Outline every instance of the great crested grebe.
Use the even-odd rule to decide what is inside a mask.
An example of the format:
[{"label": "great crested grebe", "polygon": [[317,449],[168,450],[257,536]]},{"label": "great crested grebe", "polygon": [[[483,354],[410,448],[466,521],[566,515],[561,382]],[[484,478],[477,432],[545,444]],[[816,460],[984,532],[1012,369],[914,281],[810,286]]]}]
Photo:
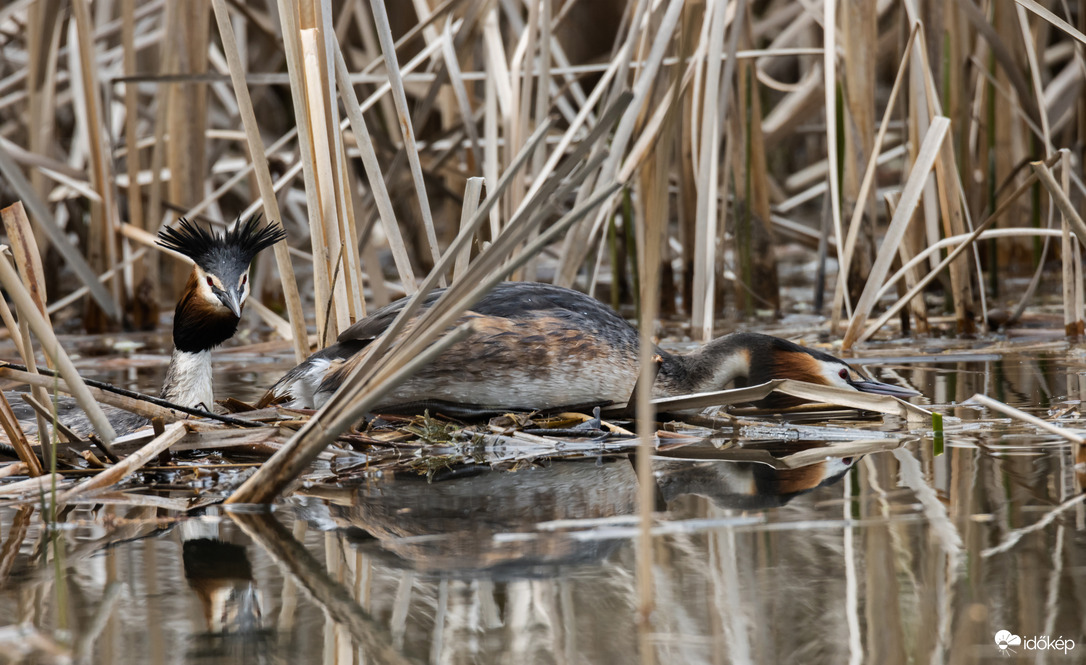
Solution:
[{"label": "great crested grebe", "polygon": [[233,336],[237,329],[244,304],[249,294],[248,272],[251,263],[259,252],[285,238],[284,230],[273,222],[259,229],[260,215],[255,215],[222,234],[214,233],[182,218],[177,228],[164,228],[159,234],[158,244],[187,256],[195,262],[187,283],[176,305],[173,326],[174,349],[161,392],[163,398],[181,406],[209,410],[214,406],[211,356],[210,351]]},{"label": "great crested grebe", "polygon": [[[210,232],[182,218],[177,229],[165,228],[159,234],[158,244],[192,258],[195,264],[186,285],[177,302],[173,324],[174,349],[160,393],[163,399],[183,407],[208,411],[214,406],[211,349],[232,337],[236,331],[242,309],[250,291],[247,277],[250,264],[259,252],[286,237],[281,228],[273,223],[258,229],[259,216],[254,216],[223,234]],[[91,422],[73,399],[64,397],[56,400],[59,420],[76,433],[92,432]],[[103,405],[106,416],[118,433],[127,433],[147,424],[147,419],[119,408]],[[24,431],[29,434],[38,432],[34,414],[21,400],[9,399]]]},{"label": "great crested grebe", "polygon": [[[525,282],[506,282],[497,286],[460,317],[459,323],[472,322],[474,331],[383,398],[376,410],[410,410],[436,402],[469,409],[551,409],[566,406],[627,402],[638,378],[638,332],[612,309],[582,293],[558,286]],[[872,380],[838,358],[782,339],[757,333],[739,332],[718,338],[687,354],[672,354],[659,349],[659,367],[652,393],[657,398],[720,390],[737,381],[752,385],[780,377],[903,397],[920,394],[912,390]],[[385,330],[408,301],[404,298],[378,310],[343,332],[336,343],[315,353],[278,380],[264,402],[287,400],[295,408],[320,408],[364,355],[368,344]],[[440,289],[428,295],[424,304],[429,307],[441,293]]]}]

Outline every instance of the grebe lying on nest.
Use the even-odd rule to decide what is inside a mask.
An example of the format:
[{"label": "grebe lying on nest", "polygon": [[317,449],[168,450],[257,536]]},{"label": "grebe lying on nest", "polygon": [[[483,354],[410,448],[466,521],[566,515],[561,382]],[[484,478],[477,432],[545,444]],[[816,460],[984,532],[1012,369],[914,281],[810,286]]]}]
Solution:
[{"label": "grebe lying on nest", "polygon": [[[460,317],[459,323],[471,322],[475,330],[383,398],[376,411],[411,411],[441,403],[463,410],[523,409],[528,410],[611,403],[622,404],[630,398],[638,377],[638,332],[611,308],[575,290],[540,283],[508,282],[497,286]],[[779,377],[902,397],[917,395],[916,391],[872,380],[838,358],[780,338],[741,331],[718,338],[687,354],[672,354],[659,349],[659,370],[652,390],[655,398],[721,390],[737,380],[751,386]],[[402,299],[374,312],[342,333],[335,344],[317,352],[290,371],[272,387],[264,402],[289,400],[290,407],[319,409],[365,356],[369,343],[387,329],[408,300]],[[440,288],[427,296],[425,306],[433,305],[441,293]]]}]

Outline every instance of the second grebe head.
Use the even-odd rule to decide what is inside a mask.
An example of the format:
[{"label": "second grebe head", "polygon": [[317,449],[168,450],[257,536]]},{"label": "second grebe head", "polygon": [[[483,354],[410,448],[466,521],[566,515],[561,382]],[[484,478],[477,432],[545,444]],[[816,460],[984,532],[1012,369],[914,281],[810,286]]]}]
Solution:
[{"label": "second grebe head", "polygon": [[721,337],[707,344],[700,353],[700,363],[711,367],[721,380],[729,375],[733,377],[745,377],[747,385],[753,385],[776,379],[792,379],[818,384],[852,389],[863,392],[906,398],[921,394],[914,390],[874,380],[839,358],[823,352],[807,348],[785,339],[757,333],[742,332]]}]

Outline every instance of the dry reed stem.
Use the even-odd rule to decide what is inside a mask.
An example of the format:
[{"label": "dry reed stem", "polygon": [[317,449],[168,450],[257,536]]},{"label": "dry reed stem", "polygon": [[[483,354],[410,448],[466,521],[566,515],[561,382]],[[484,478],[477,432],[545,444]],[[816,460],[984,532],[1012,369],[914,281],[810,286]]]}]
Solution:
[{"label": "dry reed stem", "polygon": [[480,149],[481,143],[467,91],[454,47],[451,18],[447,18],[441,40],[443,57],[448,75],[461,116],[465,119],[464,123],[470,146],[467,157],[468,171],[473,171],[475,162],[481,158],[482,153]]},{"label": "dry reed stem", "polygon": [[1086,35],[1034,0],[1014,0],[1022,8],[1026,8],[1081,43],[1086,44]]},{"label": "dry reed stem", "polygon": [[[636,385],[647,387],[653,385],[657,373],[656,354],[653,335],[658,312],[660,267],[667,223],[669,158],[672,151],[676,114],[671,114],[667,129],[662,130],[664,140],[658,141],[640,173],[640,187],[643,203],[643,217],[636,226],[640,233],[637,241],[640,284],[639,376]],[[643,662],[654,662],[654,653],[649,637],[653,627],[651,616],[654,605],[653,544],[651,533],[655,503],[656,484],[652,471],[652,458],[655,447],[656,425],[651,389],[637,390],[637,433],[639,437],[637,463],[639,519],[640,531],[637,547],[638,628]]]},{"label": "dry reed stem", "polygon": [[[124,103],[125,107],[125,121],[124,134],[127,151],[126,158],[128,219],[137,224],[145,224],[142,189],[139,182],[140,162],[140,152],[138,148],[139,90],[138,83],[128,81],[125,85]],[[121,8],[122,16],[122,39],[124,71],[127,76],[135,76],[138,70],[137,55],[135,49],[135,8],[136,0],[123,0]],[[154,256],[137,264],[137,270],[131,281],[131,285],[139,285],[146,281],[151,287],[151,299],[157,299],[160,273],[158,260]],[[124,243],[123,248],[128,252],[128,243]]]},{"label": "dry reed stem", "polygon": [[[1077,330],[1080,319],[1075,318],[1077,314],[1074,304],[1076,302],[1075,261],[1067,259],[1075,254],[1072,248],[1073,241],[1071,236],[1069,219],[1061,212],[1061,246],[1062,268],[1061,272],[1065,335],[1072,336],[1079,334]],[[1064,149],[1060,149],[1061,159],[1061,188],[1065,195],[1069,194],[1070,174],[1070,153]]]},{"label": "dry reed stem", "polygon": [[336,78],[334,55],[335,46],[338,42],[332,21],[331,7],[322,5],[319,12],[318,41],[315,51],[320,69],[321,93],[320,102],[324,109],[322,116],[327,130],[321,134],[320,153],[327,152],[329,165],[325,167],[323,155],[320,164],[323,169],[328,169],[335,196],[335,214],[329,225],[333,254],[333,296],[336,300],[337,326],[341,331],[364,315],[363,292],[363,278],[359,261],[357,242],[351,243],[355,236],[353,201],[346,163],[346,157],[335,90]]},{"label": "dry reed stem", "polygon": [[[46,280],[41,261],[41,254],[37,245],[31,224],[21,203],[21,201],[1,210],[0,213],[16,265],[24,284],[28,289],[36,307],[52,330],[52,325],[46,305],[48,298],[46,290]],[[11,337],[16,340],[25,364],[30,372],[37,373],[36,360],[25,321],[20,321],[18,329],[21,335]],[[32,392],[36,398],[44,403],[48,403],[48,392],[43,388],[34,388]],[[37,416],[39,431],[43,433],[48,431],[45,417]],[[5,318],[10,319],[10,310]],[[41,442],[46,440],[39,435]],[[4,310],[8,310],[5,302]],[[17,330],[12,326],[11,331]]]},{"label": "dry reed stem", "polygon": [[168,425],[163,433],[135,452],[125,457],[122,461],[95,475],[86,479],[63,493],[57,499],[57,504],[63,504],[82,494],[118,483],[157,457],[186,434],[187,428],[184,423],[178,422]]},{"label": "dry reed stem", "polygon": [[73,389],[73,394],[80,406],[87,414],[95,430],[107,444],[115,438],[115,432],[79,375],[75,367],[55,336],[49,323],[37,309],[33,300],[16,271],[10,264],[3,251],[0,251],[0,281],[15,305],[21,321],[25,321],[37,337],[44,353],[51,358],[61,375]]},{"label": "dry reed stem", "polygon": [[[1056,229],[1039,229],[1024,227],[1002,228],[988,231],[985,226],[978,234],[976,230],[972,232],[944,238],[934,245],[926,247],[920,252],[904,261],[898,271],[888,278],[878,293],[878,299],[886,296],[898,281],[903,278],[908,278],[910,272],[932,257],[948,247],[956,247],[961,244],[987,239],[1033,237],[1050,238],[1057,238],[1061,236],[1061,231]],[[913,283],[908,284],[910,289],[915,286],[915,277]]]},{"label": "dry reed stem", "polygon": [[876,303],[875,297],[886,275],[907,226],[920,201],[920,197],[928,176],[939,155],[943,141],[949,129],[949,120],[940,116],[935,118],[920,148],[919,155],[902,192],[900,203],[884,237],[879,253],[870,271],[867,283],[856,305],[843,339],[843,348],[848,350],[857,339],[861,328]]},{"label": "dry reed stem", "polygon": [[[108,147],[108,134],[104,130],[97,72],[94,62],[94,48],[91,21],[86,2],[77,0],[71,4],[73,21],[69,35],[75,34],[79,57],[79,77],[73,77],[73,84],[78,83],[83,96],[75,95],[77,117],[85,124],[90,180],[100,200],[90,200],[91,223],[88,238],[87,256],[91,265],[97,267],[100,273],[116,263],[115,249],[118,245],[115,233],[115,220],[116,212],[113,199],[113,179]],[[116,278],[110,281],[110,293],[114,302],[121,302],[121,280]]]},{"label": "dry reed stem", "polygon": [[982,394],[974,394],[967,402],[972,402],[999,412],[1043,430],[1061,437],[1068,441],[1080,445],[1086,443],[1086,438],[1074,431],[1061,427]]},{"label": "dry reed stem", "polygon": [[[137,399],[118,394],[92,386],[87,386],[88,391],[97,402],[122,409],[149,419],[159,417],[171,422],[189,417],[184,413]],[[0,377],[35,387],[74,395],[74,391],[65,381],[52,376],[28,372],[23,372],[0,364]],[[46,404],[52,401],[47,399]]]},{"label": "dry reed stem", "polygon": [[[53,426],[61,441],[71,443],[81,443],[85,448],[89,443],[55,417],[54,408],[50,408],[52,401],[41,402],[29,393],[20,393],[20,398],[35,411],[38,416]],[[115,455],[111,447],[101,444],[103,448],[108,449],[107,459]],[[89,449],[83,451],[84,456],[90,455],[92,460],[98,460]],[[38,440],[43,440],[41,435]],[[98,467],[103,466],[99,462]]]},{"label": "dry reed stem", "polygon": [[332,134],[335,126],[330,115],[334,114],[334,104],[328,105],[332,82],[325,78],[326,70],[323,64],[320,35],[316,28],[300,30],[300,36],[305,91],[309,114],[309,137],[313,152],[311,157],[319,209],[317,217],[320,221],[319,229],[311,229],[315,276],[318,344],[322,347],[326,346],[351,324],[348,316],[343,254],[343,248],[340,235],[340,204],[343,198],[333,164],[336,160]]},{"label": "dry reed stem", "polygon": [[18,457],[26,466],[28,475],[35,477],[41,476],[43,472],[42,466],[30,445],[22,428],[5,395],[0,391],[0,426],[7,436],[9,442],[15,450]]},{"label": "dry reed stem", "polygon": [[[467,179],[464,196],[464,202],[460,222],[461,232],[470,227],[470,223],[478,209],[485,179],[477,176]],[[467,243],[460,251],[456,259],[453,270],[453,280],[459,278],[467,268],[470,262],[471,256],[472,243]]]},{"label": "dry reed stem", "polygon": [[316,324],[319,339],[327,336],[327,315],[330,295],[329,272],[324,256],[324,230],[321,212],[320,191],[317,187],[313,141],[311,131],[313,124],[307,100],[304,59],[300,39],[302,26],[296,13],[296,4],[287,0],[278,0],[277,5],[279,13],[296,124],[299,128],[298,137],[309,226],[310,243],[314,257],[313,270]]},{"label": "dry reed stem", "polygon": [[[409,163],[426,238],[435,264],[439,261],[441,252],[437,239],[417,146],[401,74],[386,10],[382,0],[369,0],[387,69],[405,152]],[[443,287],[447,283],[443,274],[438,280]]]},{"label": "dry reed stem", "polygon": [[[862,201],[866,200],[874,183],[879,155],[889,127],[892,113],[911,59],[908,55],[918,34],[919,26],[914,26],[904,47],[905,56],[901,59],[873,145],[857,194],[857,200]],[[843,251],[838,253],[840,263],[831,314],[831,330],[837,330],[842,307],[847,297],[847,277],[865,210],[863,206],[856,206],[847,227],[847,235]]]},{"label": "dry reed stem", "polygon": [[[282,217],[272,184],[267,160],[250,96],[243,79],[244,73],[228,12],[222,0],[211,0],[229,69],[239,110],[248,141],[251,162],[269,222],[274,221],[282,222]],[[307,334],[300,296],[288,252],[289,247],[284,239],[273,247],[287,308],[291,339],[296,361],[301,362],[308,354]]]},{"label": "dry reed stem", "polygon": [[969,235],[958,247],[939,262],[904,295],[858,337],[858,341],[864,341],[876,332],[887,321],[912,299],[920,294],[925,286],[937,275],[972,244],[1002,213],[1010,209],[1013,203],[1031,187],[1037,178],[1036,174],[1031,174],[1019,188],[1002,203],[982,222]]},{"label": "dry reed stem", "polygon": [[[845,266],[843,254],[846,245],[842,225],[839,183],[839,175],[837,171],[837,121],[836,94],[837,84],[836,61],[836,0],[823,0],[823,64],[824,82],[823,86],[826,126],[826,141],[831,222],[836,244],[838,266]],[[846,313],[851,319],[854,315],[847,289],[843,293]],[[839,269],[838,276],[839,282],[847,279],[847,275]]]},{"label": "dry reed stem", "polygon": [[97,275],[56,222],[45,202],[36,195],[31,185],[2,144],[0,144],[0,172],[4,177],[8,185],[12,187],[38,223],[37,228],[44,230],[50,241],[105,313],[113,319],[119,318],[119,308],[112,296],[98,280]]},{"label": "dry reed stem", "polygon": [[[715,311],[716,275],[717,222],[724,216],[717,213],[719,198],[718,192],[721,182],[718,171],[721,160],[719,156],[724,117],[718,108],[730,94],[730,78],[721,81],[721,60],[725,31],[725,13],[723,3],[706,4],[706,15],[704,21],[708,26],[710,36],[706,56],[705,72],[706,86],[701,102],[700,144],[697,149],[695,234],[694,241],[693,292],[700,295],[691,302],[691,325],[697,339],[708,340],[712,338]],[[733,41],[738,32],[738,25],[732,24]]]},{"label": "dry reed stem", "polygon": [[55,486],[59,488],[67,485],[71,482],[58,473],[49,473],[21,481],[0,485],[0,497],[13,497],[19,495],[31,493],[38,495],[49,492]]},{"label": "dry reed stem", "polygon": [[[649,54],[637,72],[637,78],[632,87],[632,96],[628,110],[620,119],[608,147],[610,154],[601,167],[598,175],[593,175],[588,187],[578,194],[578,205],[588,196],[595,181],[607,183],[616,178],[622,157],[626,153],[646,98],[652,87],[680,17],[683,4],[680,0],[671,0],[666,7],[653,39]],[[580,267],[587,257],[615,202],[611,201],[602,207],[590,224],[584,224],[566,238],[557,270],[556,284],[567,286],[572,284]],[[613,105],[626,90],[625,79],[638,32],[647,39],[648,23],[646,13],[647,3],[639,1],[634,10],[630,31],[616,61],[615,82],[609,91],[608,103]]]},{"label": "dry reed stem", "polygon": [[338,88],[361,158],[379,216],[390,246],[391,252],[402,282],[409,295],[417,291],[417,282],[398,224],[390,196],[387,189],[365,119],[348,72],[341,48],[335,43],[335,65]]},{"label": "dry reed stem", "polygon": [[1042,161],[1029,163],[1041,183],[1043,184],[1062,215],[1064,215],[1072,230],[1080,243],[1086,244],[1086,225],[1067,195],[1055,179],[1047,165]]}]

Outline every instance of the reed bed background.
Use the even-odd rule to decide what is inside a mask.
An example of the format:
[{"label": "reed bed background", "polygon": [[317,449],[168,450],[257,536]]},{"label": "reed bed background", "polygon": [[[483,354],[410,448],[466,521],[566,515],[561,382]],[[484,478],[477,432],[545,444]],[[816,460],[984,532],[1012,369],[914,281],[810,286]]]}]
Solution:
[{"label": "reed bed background", "polygon": [[[461,276],[521,219],[527,228],[478,272],[489,274],[572,210],[581,215],[513,273],[514,278],[547,280],[593,292],[617,305],[642,303],[640,289],[698,340],[712,336],[715,319],[794,309],[781,295],[778,263],[796,241],[818,252],[808,299],[850,346],[891,325],[923,334],[950,316],[950,332],[970,333],[1019,320],[1040,284],[1061,281],[1066,332],[1082,333],[1081,218],[1084,109],[1083,15],[1060,3],[786,2],[427,2],[398,3],[62,2],[13,2],[0,9],[0,198],[23,202],[43,261],[37,295],[50,314],[90,332],[160,326],[159,311],[171,300],[186,268],[150,246],[155,232],[182,216],[222,224],[257,211],[285,225],[291,240],[258,268],[255,311],[303,357],[313,340],[322,345],[369,310],[417,290],[428,273],[441,286]],[[1035,271],[1028,288],[1009,288],[1000,277]]]}]

